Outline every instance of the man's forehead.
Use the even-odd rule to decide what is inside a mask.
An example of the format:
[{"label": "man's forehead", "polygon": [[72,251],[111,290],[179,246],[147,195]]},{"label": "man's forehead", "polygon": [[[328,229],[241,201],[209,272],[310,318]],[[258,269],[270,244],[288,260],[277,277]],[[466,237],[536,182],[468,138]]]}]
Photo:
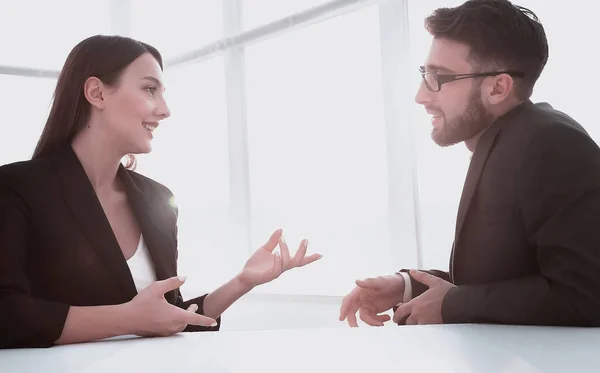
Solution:
[{"label": "man's forehead", "polygon": [[461,73],[468,72],[471,67],[468,59],[470,51],[469,45],[446,39],[438,38],[434,38],[432,42],[429,54],[425,65],[428,70],[435,70],[444,73]]}]

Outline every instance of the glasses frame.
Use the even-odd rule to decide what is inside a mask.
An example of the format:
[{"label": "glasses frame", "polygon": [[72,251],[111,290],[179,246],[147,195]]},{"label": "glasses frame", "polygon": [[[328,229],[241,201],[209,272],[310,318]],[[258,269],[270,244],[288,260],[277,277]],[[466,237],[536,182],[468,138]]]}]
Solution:
[{"label": "glasses frame", "polygon": [[[462,74],[438,74],[437,72],[433,72],[427,71],[426,66],[420,66],[419,71],[426,86],[429,91],[435,92],[439,92],[443,84],[458,80],[470,78],[484,77],[495,76],[502,74],[507,74],[513,77],[517,77],[522,78],[526,76],[523,72],[514,70],[510,70],[487,72],[476,73]],[[426,75],[433,75],[433,77],[437,83],[437,90],[432,88],[427,80]]]}]

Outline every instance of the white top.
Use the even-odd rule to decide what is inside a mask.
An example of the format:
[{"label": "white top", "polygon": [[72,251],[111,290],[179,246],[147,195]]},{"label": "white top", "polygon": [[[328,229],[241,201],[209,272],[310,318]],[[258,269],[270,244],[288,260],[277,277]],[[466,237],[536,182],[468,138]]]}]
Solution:
[{"label": "white top", "polygon": [[152,261],[146,244],[142,234],[141,236],[138,245],[134,254],[127,262],[138,293],[156,281],[157,281],[154,265]]}]

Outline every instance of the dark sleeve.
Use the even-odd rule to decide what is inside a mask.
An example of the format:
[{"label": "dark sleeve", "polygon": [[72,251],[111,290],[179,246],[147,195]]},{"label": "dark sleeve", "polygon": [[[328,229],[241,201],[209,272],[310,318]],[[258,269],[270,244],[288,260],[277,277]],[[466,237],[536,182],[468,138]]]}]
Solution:
[{"label": "dark sleeve", "polygon": [[[177,299],[175,305],[181,308],[186,309],[192,304],[196,304],[198,307],[196,313],[204,315],[204,309],[203,304],[207,294],[185,301],[184,301],[181,293],[178,289],[177,294]],[[217,320],[217,327],[207,327],[191,325],[188,325],[184,331],[185,332],[212,331],[219,331],[221,324],[221,316]],[[174,236],[176,250],[178,250],[178,234],[177,221],[175,225]],[[178,217],[178,207],[174,207],[175,214],[176,220]],[[171,196],[168,200],[174,200]]]},{"label": "dark sleeve", "polygon": [[[184,301],[180,292],[179,295],[179,299],[176,305],[186,310],[191,304],[198,304],[198,309],[196,313],[204,315],[203,304],[207,294],[199,297]],[[221,317],[218,317],[216,321],[217,321],[217,326],[213,327],[207,327],[191,325],[188,325],[184,331],[185,332],[211,331],[219,331],[221,324]]]},{"label": "dark sleeve", "polygon": [[450,290],[444,300],[442,308],[443,321],[447,323],[481,322],[534,325],[600,326],[600,153],[595,143],[578,130],[556,126],[537,133],[530,144],[521,166],[517,171],[516,188],[523,224],[530,242],[536,247],[539,274],[505,281],[486,284],[459,286]]},{"label": "dark sleeve", "polygon": [[29,283],[24,270],[32,233],[24,204],[19,197],[8,188],[0,173],[0,348],[23,347],[50,347],[61,335],[68,312],[69,306],[65,304],[36,299],[30,297]]},{"label": "dark sleeve", "polygon": [[[420,295],[430,288],[428,286],[417,281],[408,273],[411,269],[402,269],[398,272],[406,272],[410,278],[411,284],[411,291],[412,299]],[[419,270],[443,279],[446,281],[450,282],[450,277],[448,272],[437,270]],[[398,325],[406,325],[406,319],[411,315],[406,315],[403,319],[399,320]],[[395,305],[392,309],[394,313],[396,312],[399,307]]]},{"label": "dark sleeve", "polygon": [[[417,281],[409,275],[411,281],[412,299],[420,295],[430,288],[428,286]],[[437,270],[420,270],[421,272],[425,272],[434,276],[441,278],[446,281],[450,283],[450,277],[448,272]],[[399,271],[408,273],[410,269],[403,269]]]}]

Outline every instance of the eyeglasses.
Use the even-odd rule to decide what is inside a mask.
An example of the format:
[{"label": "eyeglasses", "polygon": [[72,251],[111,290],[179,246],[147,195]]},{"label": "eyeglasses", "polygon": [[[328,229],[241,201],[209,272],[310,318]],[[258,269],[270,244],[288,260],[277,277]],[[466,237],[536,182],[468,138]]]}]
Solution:
[{"label": "eyeglasses", "polygon": [[424,66],[420,66],[419,69],[426,87],[433,92],[439,92],[443,84],[457,80],[479,77],[497,76],[501,74],[507,74],[513,77],[523,77],[526,75],[522,72],[512,70],[491,72],[464,74],[455,74],[451,75],[443,74],[439,74],[435,71],[428,71]]}]

